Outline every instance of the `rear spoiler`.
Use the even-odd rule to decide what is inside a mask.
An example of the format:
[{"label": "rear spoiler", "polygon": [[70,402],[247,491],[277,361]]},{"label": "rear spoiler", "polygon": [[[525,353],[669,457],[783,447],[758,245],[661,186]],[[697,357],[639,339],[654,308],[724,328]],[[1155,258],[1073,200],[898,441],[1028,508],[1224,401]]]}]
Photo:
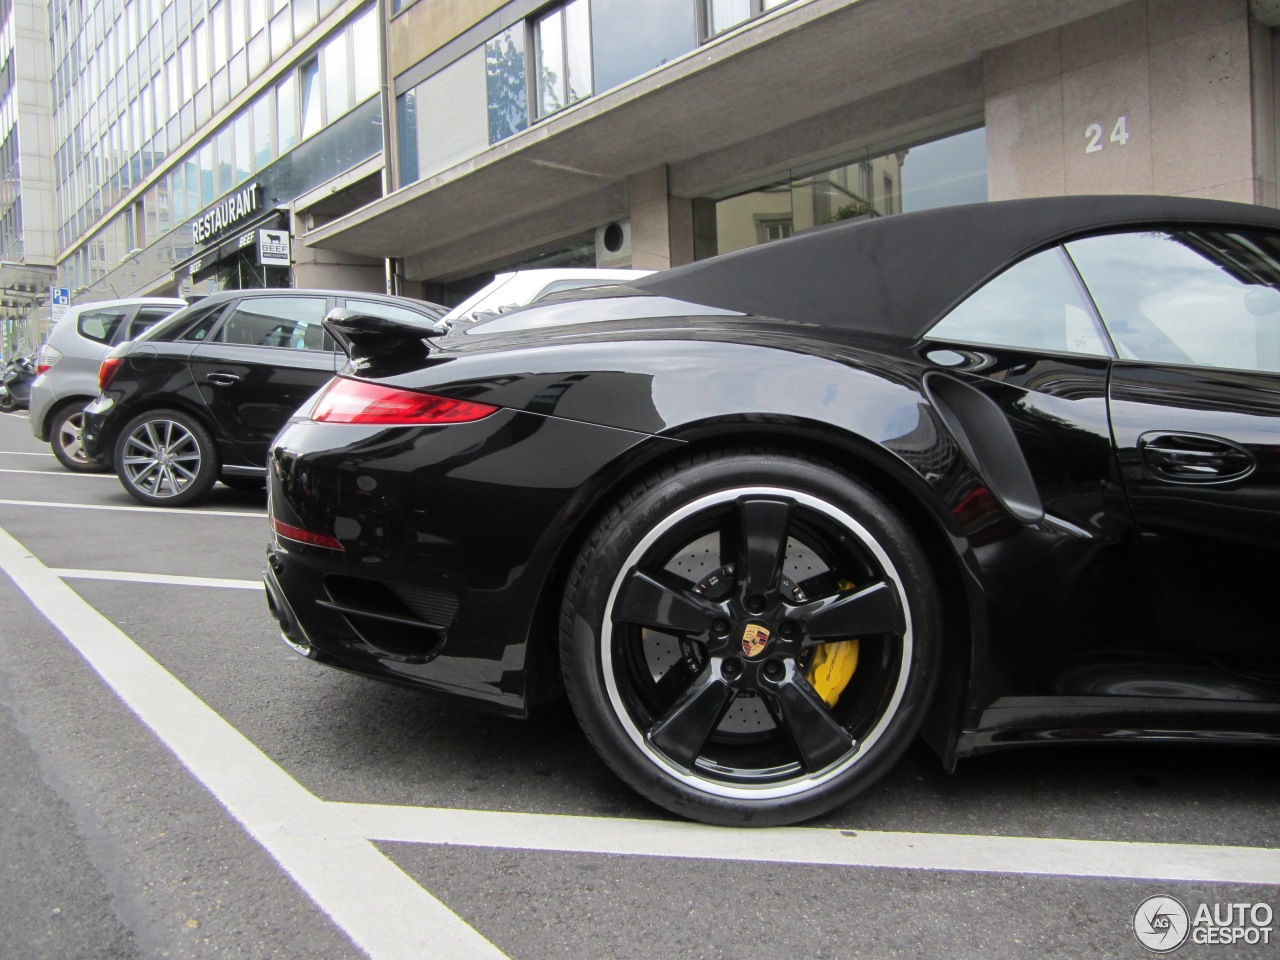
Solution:
[{"label": "rear spoiler", "polygon": [[442,319],[432,322],[426,316],[419,322],[378,315],[365,309],[334,308],[324,317],[323,326],[337,342],[352,362],[395,355],[407,359],[426,356],[430,351],[427,340],[445,335],[453,324]]}]

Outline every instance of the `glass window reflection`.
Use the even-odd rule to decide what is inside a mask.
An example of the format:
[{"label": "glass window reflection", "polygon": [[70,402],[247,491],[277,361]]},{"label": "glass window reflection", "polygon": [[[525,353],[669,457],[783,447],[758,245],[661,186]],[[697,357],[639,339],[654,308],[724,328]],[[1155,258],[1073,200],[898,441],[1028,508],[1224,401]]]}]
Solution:
[{"label": "glass window reflection", "polygon": [[588,96],[592,93],[589,12],[586,0],[575,0],[537,20],[534,27],[539,116],[547,116]]},{"label": "glass window reflection", "polygon": [[637,16],[634,0],[594,0],[590,11],[593,30],[593,53],[596,90],[608,90],[688,52],[696,46],[695,6],[687,0],[646,0],[644,17]]},{"label": "glass window reflection", "polygon": [[301,136],[304,140],[319,131],[322,126],[321,101],[319,86],[319,60],[313,59],[301,67],[299,73],[301,93]]},{"label": "glass window reflection", "polygon": [[824,165],[810,173],[798,173],[739,195],[694,204],[699,258],[749,247],[828,223],[986,200],[985,130],[978,128],[929,141],[871,150]]},{"label": "glass window reflection", "polygon": [[345,31],[339,33],[324,46],[323,53],[326,120],[331,123],[350,108],[350,97],[348,83],[348,68],[347,35]]},{"label": "glass window reflection", "polygon": [[528,124],[528,115],[525,58],[524,27],[522,23],[491,39],[485,46],[486,86],[490,145],[499,142],[525,129]]},{"label": "glass window reflection", "polygon": [[751,0],[708,0],[708,32],[712,35],[722,32],[750,18],[752,13],[751,6]]},{"label": "glass window reflection", "polygon": [[1122,358],[1140,361],[1280,373],[1280,235],[1203,230],[1115,234],[1072,241],[1066,247],[1080,271]]},{"label": "glass window reflection", "polygon": [[939,322],[928,334],[928,338],[977,345],[1009,346],[1038,352],[1071,353],[1104,356],[1110,355],[1090,308],[1060,248],[1056,247],[1018,263],[971,295]]}]

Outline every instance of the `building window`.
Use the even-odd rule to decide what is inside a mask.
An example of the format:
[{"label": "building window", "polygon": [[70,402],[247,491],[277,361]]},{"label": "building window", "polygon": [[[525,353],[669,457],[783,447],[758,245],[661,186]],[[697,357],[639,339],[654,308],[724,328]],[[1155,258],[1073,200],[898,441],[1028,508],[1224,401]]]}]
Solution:
[{"label": "building window", "polygon": [[378,92],[380,83],[379,60],[375,53],[378,49],[377,30],[377,21],[372,10],[354,21],[352,28],[353,45],[356,52],[354,60],[354,80],[355,100],[358,104]]},{"label": "building window", "polygon": [[645,0],[645,16],[638,18],[633,0],[591,0],[592,49],[594,60],[594,89],[601,91],[608,90],[695,49],[697,32],[695,5],[686,0]]},{"label": "building window", "polygon": [[762,243],[786,238],[792,235],[792,222],[789,216],[784,218],[762,216],[756,216],[757,243]]},{"label": "building window", "polygon": [[539,117],[550,115],[592,94],[590,17],[586,0],[574,0],[538,19],[534,24],[535,64],[537,83],[537,108]]},{"label": "building window", "polygon": [[351,106],[348,77],[347,32],[343,31],[332,38],[323,48],[322,57],[324,68],[324,77],[326,112],[326,122],[332,122],[345,113]]},{"label": "building window", "polygon": [[319,131],[323,124],[321,110],[319,60],[314,58],[300,67],[299,78],[301,93],[301,139],[305,139]]},{"label": "building window", "polygon": [[706,0],[707,36],[714,36],[763,13],[782,5],[790,0]]},{"label": "building window", "polygon": [[277,109],[277,140],[279,152],[282,153],[292,148],[299,142],[298,129],[298,113],[297,79],[294,74],[288,74],[276,85]]},{"label": "building window", "polygon": [[708,0],[708,35],[715,35],[749,19],[752,15],[752,8],[755,4],[750,0]]},{"label": "building window", "polygon": [[[986,200],[985,130],[979,128],[924,142],[905,141],[902,146],[831,160],[740,194],[694,201],[695,229],[699,258],[741,249],[834,222]],[[873,193],[877,183],[883,187],[878,196]]]},{"label": "building window", "polygon": [[525,129],[528,124],[528,111],[524,33],[525,27],[522,22],[485,43],[485,56],[489,138],[490,144],[495,144]]},{"label": "building window", "polygon": [[419,164],[417,144],[416,88],[408,91],[397,99],[397,121],[399,182],[401,186],[414,182],[419,179]]}]

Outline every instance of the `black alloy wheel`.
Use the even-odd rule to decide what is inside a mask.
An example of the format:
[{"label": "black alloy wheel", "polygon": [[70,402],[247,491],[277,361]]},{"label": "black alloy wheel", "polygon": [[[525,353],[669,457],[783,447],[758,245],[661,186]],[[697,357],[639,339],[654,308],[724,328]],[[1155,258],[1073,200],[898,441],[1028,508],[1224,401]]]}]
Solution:
[{"label": "black alloy wheel", "polygon": [[929,563],[907,526],[875,492],[827,463],[777,451],[730,451],[681,463],[644,483],[613,508],[590,536],[571,572],[561,615],[561,657],[567,693],[588,739],[614,771],[641,793],[675,813],[711,823],[768,826],[808,819],[836,807],[875,780],[899,757],[918,729],[933,688],[941,634],[938,595]]},{"label": "black alloy wheel", "polygon": [[124,487],[137,501],[154,506],[181,506],[191,504],[206,496],[218,477],[220,466],[213,438],[201,423],[181,411],[165,409],[142,413],[130,420],[121,431],[115,447],[115,469]]},{"label": "black alloy wheel", "polygon": [[83,406],[71,405],[60,409],[54,416],[50,424],[50,443],[52,451],[58,461],[68,469],[76,472],[95,473],[105,472],[111,468],[100,460],[88,456],[83,444]]}]

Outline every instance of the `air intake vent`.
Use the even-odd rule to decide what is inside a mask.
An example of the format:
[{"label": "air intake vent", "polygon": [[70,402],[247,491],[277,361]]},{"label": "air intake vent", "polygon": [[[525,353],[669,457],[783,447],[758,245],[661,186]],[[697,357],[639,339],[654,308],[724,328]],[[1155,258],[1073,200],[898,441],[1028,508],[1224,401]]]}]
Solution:
[{"label": "air intake vent", "polygon": [[439,588],[397,585],[393,588],[381,582],[346,576],[329,576],[323,581],[330,600],[317,600],[318,604],[341,615],[349,627],[362,641],[395,658],[410,662],[421,662],[429,659],[440,645],[457,612],[458,601],[455,595]]}]

